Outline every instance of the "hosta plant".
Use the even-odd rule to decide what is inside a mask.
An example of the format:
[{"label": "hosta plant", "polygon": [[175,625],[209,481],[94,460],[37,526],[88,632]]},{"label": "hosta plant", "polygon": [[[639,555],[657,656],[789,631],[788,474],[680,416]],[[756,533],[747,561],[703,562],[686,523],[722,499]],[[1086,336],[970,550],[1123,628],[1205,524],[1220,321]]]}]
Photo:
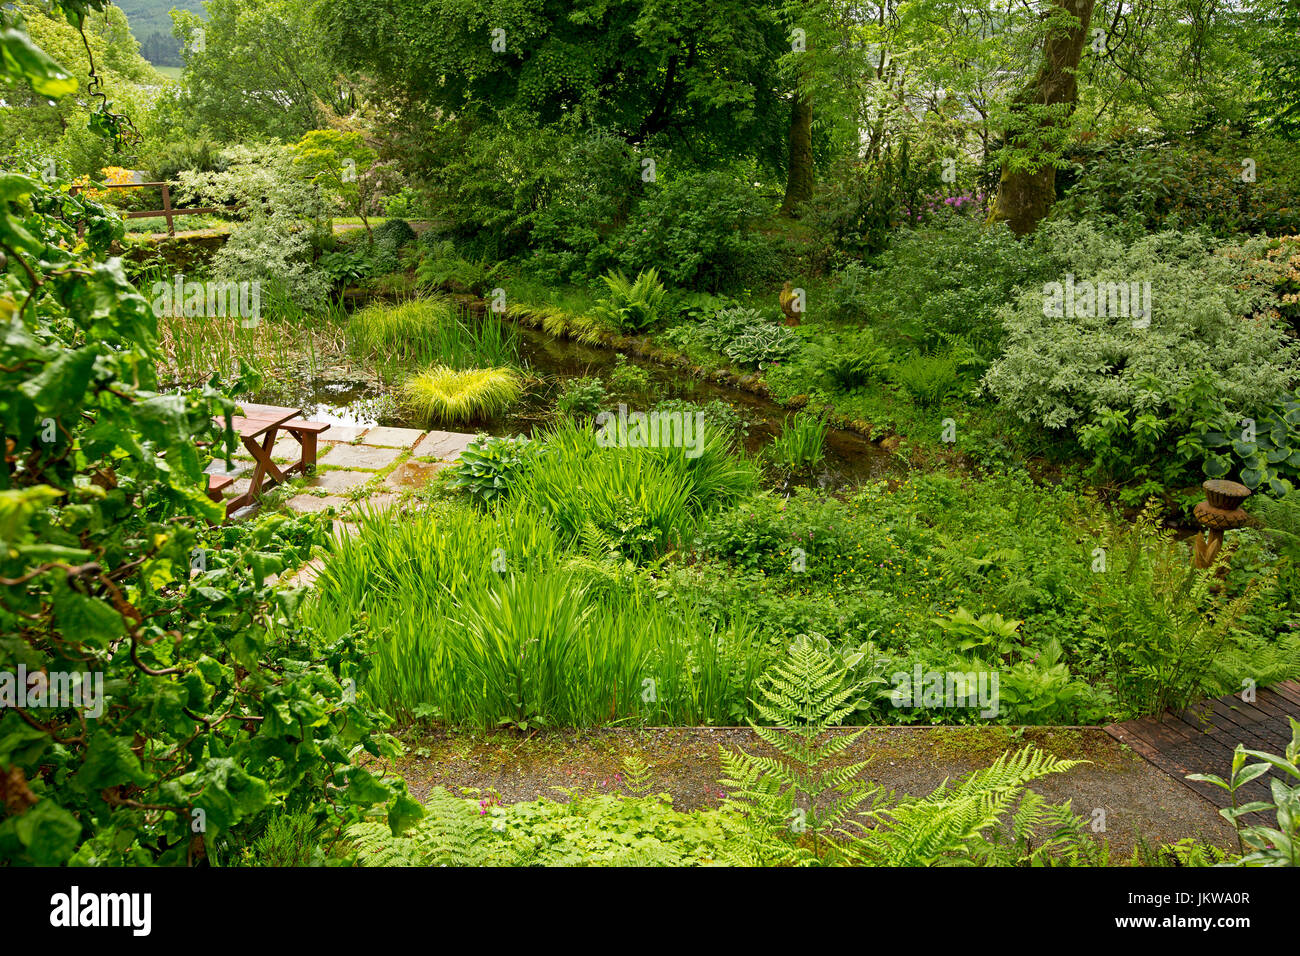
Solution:
[{"label": "hosta plant", "polygon": [[491,437],[480,434],[460,455],[452,470],[451,486],[465,491],[478,502],[489,504],[505,496],[508,492],[510,483],[537,451],[537,445],[528,437],[521,435],[511,438]]}]

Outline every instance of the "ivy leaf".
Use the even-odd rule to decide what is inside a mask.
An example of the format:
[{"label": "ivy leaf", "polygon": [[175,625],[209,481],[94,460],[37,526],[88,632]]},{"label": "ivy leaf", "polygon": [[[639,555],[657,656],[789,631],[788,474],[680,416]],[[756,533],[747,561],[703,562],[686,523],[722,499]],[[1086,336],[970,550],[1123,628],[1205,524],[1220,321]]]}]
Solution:
[{"label": "ivy leaf", "polygon": [[56,866],[67,860],[75,850],[82,828],[80,823],[70,812],[47,798],[41,800],[16,819],[15,829],[19,839],[27,848],[31,861],[38,866]]},{"label": "ivy leaf", "polygon": [[393,836],[399,835],[424,816],[425,812],[421,804],[406,793],[400,793],[388,811],[388,823]]},{"label": "ivy leaf", "polygon": [[73,778],[74,786],[82,792],[88,793],[128,783],[138,786],[147,786],[151,778],[143,769],[137,756],[131,748],[129,738],[114,736],[104,729],[99,729],[93,736],[88,747],[85,760]]},{"label": "ivy leaf", "polygon": [[390,789],[377,778],[361,767],[353,767],[348,770],[346,775],[348,784],[345,792],[348,802],[357,805],[368,805],[385,802],[391,796]]},{"label": "ivy leaf", "polygon": [[184,777],[183,782],[194,788],[193,806],[205,810],[210,837],[215,831],[227,829],[245,817],[257,813],[270,804],[270,789],[265,781],[248,773],[229,757],[207,759],[202,769]]}]

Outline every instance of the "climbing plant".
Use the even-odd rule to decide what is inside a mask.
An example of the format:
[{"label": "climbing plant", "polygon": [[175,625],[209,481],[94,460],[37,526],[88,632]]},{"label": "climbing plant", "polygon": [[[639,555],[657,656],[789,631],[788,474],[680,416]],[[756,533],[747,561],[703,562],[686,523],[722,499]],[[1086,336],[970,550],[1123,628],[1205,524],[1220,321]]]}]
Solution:
[{"label": "climbing plant", "polygon": [[[0,172],[0,417],[4,438],[0,477],[0,864],[181,864],[216,859],[263,828],[270,814],[282,809],[310,814],[325,832],[339,832],[365,808],[385,803],[395,826],[419,814],[418,804],[351,762],[360,747],[376,755],[390,747],[377,715],[354,693],[364,662],[352,634],[327,647],[313,647],[295,621],[299,593],[271,586],[284,560],[269,549],[271,529],[235,538],[213,536],[222,506],[206,499],[205,459],[233,449],[232,404],[214,381],[184,394],[159,392],[155,372],[160,357],[155,315],[108,252],[124,226],[104,208],[56,183]],[[3,37],[5,82],[23,78],[58,96],[69,91],[60,69],[6,21]]]}]

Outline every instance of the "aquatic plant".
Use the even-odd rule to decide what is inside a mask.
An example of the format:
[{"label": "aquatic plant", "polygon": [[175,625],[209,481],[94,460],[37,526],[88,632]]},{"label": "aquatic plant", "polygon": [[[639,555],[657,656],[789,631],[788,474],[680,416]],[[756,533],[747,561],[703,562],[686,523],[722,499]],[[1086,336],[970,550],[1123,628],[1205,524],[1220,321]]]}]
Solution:
[{"label": "aquatic plant", "polygon": [[489,418],[501,413],[518,399],[522,393],[521,376],[510,368],[454,369],[441,364],[424,370],[406,381],[401,388],[402,399],[413,412],[427,423],[450,423]]}]

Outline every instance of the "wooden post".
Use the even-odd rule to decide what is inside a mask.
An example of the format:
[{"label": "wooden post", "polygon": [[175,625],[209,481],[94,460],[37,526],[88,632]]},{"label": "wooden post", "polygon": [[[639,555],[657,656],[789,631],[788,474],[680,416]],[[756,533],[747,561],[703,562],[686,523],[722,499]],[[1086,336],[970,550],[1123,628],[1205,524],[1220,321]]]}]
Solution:
[{"label": "wooden post", "polygon": [[168,184],[164,182],[162,185],[162,197],[164,214],[167,224],[168,230],[168,236],[174,238],[175,234],[173,217]]}]

